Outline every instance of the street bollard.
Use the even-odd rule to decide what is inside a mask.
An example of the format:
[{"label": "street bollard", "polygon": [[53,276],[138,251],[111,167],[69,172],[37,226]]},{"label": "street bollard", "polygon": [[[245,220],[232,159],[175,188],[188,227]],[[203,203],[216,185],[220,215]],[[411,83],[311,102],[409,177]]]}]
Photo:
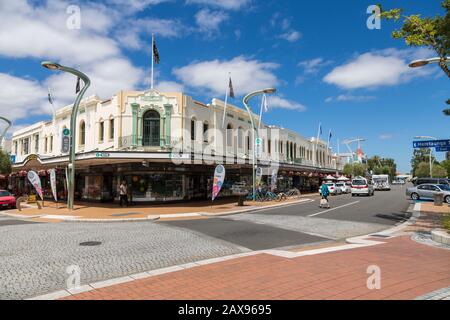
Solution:
[{"label": "street bollard", "polygon": [[444,196],[444,194],[440,192],[434,194],[434,205],[437,206],[443,206]]}]

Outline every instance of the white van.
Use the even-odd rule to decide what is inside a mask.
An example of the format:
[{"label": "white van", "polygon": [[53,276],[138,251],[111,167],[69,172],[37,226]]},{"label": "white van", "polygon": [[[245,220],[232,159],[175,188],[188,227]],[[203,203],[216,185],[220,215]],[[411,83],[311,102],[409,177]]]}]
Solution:
[{"label": "white van", "polygon": [[377,190],[387,190],[387,191],[391,190],[389,178],[389,175],[384,175],[372,175],[372,180],[374,185],[374,189]]},{"label": "white van", "polygon": [[373,185],[370,181],[363,177],[356,177],[352,180],[351,191],[352,196],[357,196],[362,195],[373,196],[374,194],[374,189]]}]

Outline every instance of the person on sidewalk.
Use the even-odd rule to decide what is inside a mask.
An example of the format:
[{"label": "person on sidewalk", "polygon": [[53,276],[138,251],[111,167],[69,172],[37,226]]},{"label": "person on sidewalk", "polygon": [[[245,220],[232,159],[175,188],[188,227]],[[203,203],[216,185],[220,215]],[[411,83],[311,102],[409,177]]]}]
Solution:
[{"label": "person on sidewalk", "polygon": [[128,206],[127,191],[127,185],[125,179],[119,187],[120,205],[122,208],[124,203]]},{"label": "person on sidewalk", "polygon": [[325,207],[329,208],[328,196],[330,195],[330,192],[327,184],[323,180],[321,188],[321,192],[322,198],[320,204],[320,208]]}]

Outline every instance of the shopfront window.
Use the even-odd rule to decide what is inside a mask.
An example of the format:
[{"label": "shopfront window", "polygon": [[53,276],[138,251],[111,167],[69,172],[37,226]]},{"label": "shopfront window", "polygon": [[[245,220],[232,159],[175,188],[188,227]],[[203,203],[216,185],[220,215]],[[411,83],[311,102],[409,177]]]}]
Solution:
[{"label": "shopfront window", "polygon": [[162,201],[183,200],[183,176],[178,174],[164,174],[155,173],[153,174],[137,174],[125,177],[130,186],[134,201]]}]

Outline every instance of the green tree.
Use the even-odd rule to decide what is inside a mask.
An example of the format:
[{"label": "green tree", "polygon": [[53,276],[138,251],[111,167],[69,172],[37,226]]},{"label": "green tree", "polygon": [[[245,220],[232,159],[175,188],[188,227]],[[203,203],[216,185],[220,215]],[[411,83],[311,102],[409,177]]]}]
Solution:
[{"label": "green tree", "polygon": [[433,173],[433,177],[438,178],[444,178],[448,177],[448,174],[446,168],[445,168],[438,164],[439,165],[433,165],[433,170],[432,168]]},{"label": "green tree", "polygon": [[[426,148],[422,148],[420,149],[414,149],[413,156],[411,160],[412,174],[413,176],[417,176],[416,172],[420,163],[424,162],[429,164],[430,150]],[[436,163],[436,159],[433,155],[432,158],[433,163]],[[429,168],[428,170],[428,175],[429,173]]]},{"label": "green tree", "polygon": [[3,174],[7,174],[11,173],[11,164],[9,155],[7,153],[0,149],[0,173]]},{"label": "green tree", "polygon": [[393,31],[392,36],[395,39],[404,39],[404,40],[408,46],[426,47],[435,51],[440,59],[439,66],[449,78],[450,76],[450,70],[446,62],[446,57],[449,56],[450,50],[450,0],[444,0],[441,4],[445,11],[445,16],[423,17],[419,14],[407,16],[403,15],[403,9],[397,8],[385,11],[381,8],[381,17],[387,20],[392,20],[397,21],[403,17],[403,22],[401,29]]},{"label": "green tree", "polygon": [[367,172],[367,166],[363,164],[358,163],[354,163],[352,164],[346,164],[344,167],[343,171],[346,176],[351,176],[355,177],[356,176],[365,176]]},{"label": "green tree", "polygon": [[441,162],[440,165],[444,168],[445,168],[447,172],[447,176],[450,177],[450,160],[445,160]]}]

